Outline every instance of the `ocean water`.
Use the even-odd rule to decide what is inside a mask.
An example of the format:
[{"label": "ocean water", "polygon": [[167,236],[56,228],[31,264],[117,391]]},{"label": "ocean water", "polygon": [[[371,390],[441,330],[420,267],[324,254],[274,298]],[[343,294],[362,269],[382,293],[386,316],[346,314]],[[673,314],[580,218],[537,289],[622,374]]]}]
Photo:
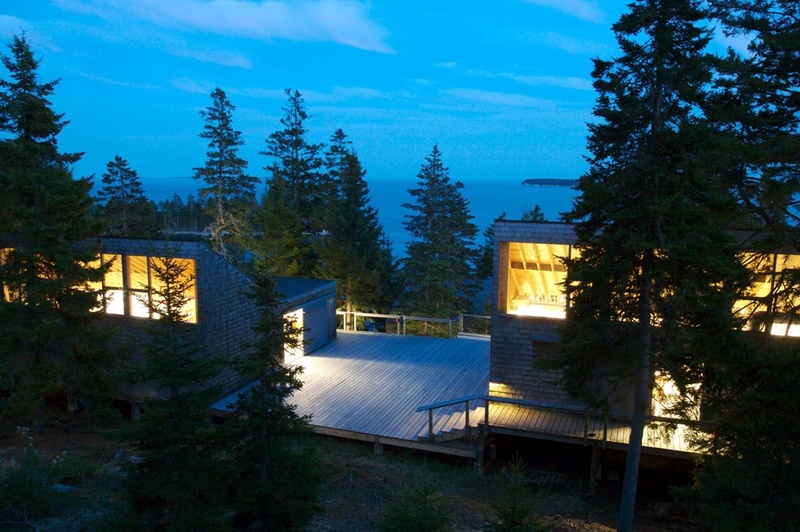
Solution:
[{"label": "ocean water", "polygon": [[[524,209],[532,209],[538,204],[548,221],[558,221],[561,213],[569,209],[576,193],[572,188],[557,186],[537,186],[523,185],[521,180],[477,180],[464,182],[462,194],[468,202],[473,221],[479,228],[476,244],[483,244],[483,233],[503,212],[509,220],[521,219]],[[395,256],[403,256],[408,236],[403,226],[404,216],[410,212],[401,206],[412,201],[407,189],[416,187],[418,182],[415,178],[400,180],[368,180],[371,205],[378,210],[380,220],[388,237],[392,241]],[[142,179],[148,197],[156,201],[167,199],[178,193],[184,199],[190,194],[196,195],[199,183],[190,177],[176,177],[157,179]]]},{"label": "ocean water", "polygon": [[[475,243],[483,245],[483,233],[493,222],[496,218],[505,213],[507,220],[520,220],[525,209],[532,209],[538,204],[548,221],[558,221],[562,212],[568,211],[577,192],[569,187],[553,186],[535,186],[523,185],[521,181],[499,180],[478,180],[465,182],[461,193],[468,202],[470,211],[474,217],[472,221],[478,226],[479,232]],[[401,206],[412,201],[407,189],[417,187],[417,179],[413,180],[377,180],[369,182],[371,203],[379,212],[379,217],[390,240],[397,256],[404,255],[405,245],[408,240],[408,235],[402,224],[405,216],[409,211]]]}]

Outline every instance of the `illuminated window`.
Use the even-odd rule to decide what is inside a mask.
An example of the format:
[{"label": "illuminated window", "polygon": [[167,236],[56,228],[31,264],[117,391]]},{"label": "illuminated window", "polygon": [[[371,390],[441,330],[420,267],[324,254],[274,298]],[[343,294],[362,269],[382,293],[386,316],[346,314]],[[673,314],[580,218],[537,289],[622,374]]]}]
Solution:
[{"label": "illuminated window", "polygon": [[102,254],[101,258],[103,265],[109,267],[104,276],[103,287],[104,304],[106,313],[117,315],[125,315],[124,294],[123,269],[121,256],[107,254]]},{"label": "illuminated window", "polygon": [[[174,259],[174,265],[182,271],[176,282],[187,287],[183,294],[185,302],[180,311],[184,317],[184,320],[189,323],[196,323],[197,319],[196,314],[196,286],[194,281],[195,277],[195,261],[190,259]],[[150,268],[150,284],[151,294],[163,289],[165,285],[154,272],[154,269],[161,269],[165,268],[164,258],[150,257],[148,264]],[[152,317],[156,318],[159,316],[155,315]]]},{"label": "illuminated window", "polygon": [[[162,259],[136,255],[124,256],[112,254],[102,254],[99,260],[92,261],[86,265],[95,269],[100,263],[107,268],[102,282],[87,282],[86,289],[103,294],[103,307],[107,314],[122,315],[145,318],[156,318],[150,311],[150,301],[153,289],[159,289],[159,281],[152,271],[152,264],[162,264]],[[184,294],[186,301],[182,311],[187,323],[197,323],[196,289],[194,281],[195,277],[195,259],[175,259],[183,270],[180,281],[189,285]],[[18,298],[18,293],[11,290],[6,283],[3,283],[3,297],[8,301]],[[5,264],[11,252],[11,248],[0,248],[0,266]],[[48,273],[43,271],[41,276],[46,277]]]},{"label": "illuminated window", "polygon": [[747,322],[746,329],[753,329],[765,332],[769,330],[772,335],[781,336],[800,336],[800,317],[797,312],[800,307],[800,296],[794,290],[800,275],[800,255],[747,253],[742,255],[742,262],[756,274],[754,283],[735,304],[733,311]]},{"label": "illuminated window", "polygon": [[290,347],[285,348],[284,357],[284,362],[289,362],[304,354],[303,337],[302,333],[303,325],[303,310],[301,309],[283,315],[285,319],[292,321],[292,327],[295,332],[294,337],[298,345]]},{"label": "illuminated window", "polygon": [[[19,291],[11,288],[7,282],[3,282],[3,295],[6,301],[10,302],[19,299],[20,295]],[[11,248],[0,248],[0,266],[5,265],[11,252]]]},{"label": "illuminated window", "polygon": [[[675,410],[682,400],[686,404],[687,395],[682,393],[677,385],[668,372],[663,370],[655,372],[651,399],[651,415],[659,417],[676,417]],[[699,405],[691,408],[684,404],[683,407],[682,419],[687,419],[700,420],[700,412]],[[694,384],[689,386],[689,397],[697,397],[698,385]]]},{"label": "illuminated window", "polygon": [[[163,265],[162,259],[151,257],[135,255],[123,256],[104,253],[101,257],[104,265],[108,266],[102,286],[105,310],[109,314],[158,319],[158,315],[151,312],[150,303],[153,291],[161,288],[160,281],[153,271],[153,265]],[[184,294],[186,302],[182,310],[186,323],[197,323],[195,276],[195,259],[175,259],[183,270],[180,280],[190,285]]]},{"label": "illuminated window", "polygon": [[135,317],[150,318],[150,313],[149,306],[150,296],[149,292],[150,288],[148,261],[146,256],[127,256],[127,282],[129,302],[129,309],[130,315]]},{"label": "illuminated window", "polygon": [[563,244],[528,243],[502,243],[501,250],[501,275],[500,306],[501,312],[518,315],[546,317],[563,319],[566,315],[567,301],[563,286],[566,276],[566,269],[563,259],[569,256],[571,246]]}]

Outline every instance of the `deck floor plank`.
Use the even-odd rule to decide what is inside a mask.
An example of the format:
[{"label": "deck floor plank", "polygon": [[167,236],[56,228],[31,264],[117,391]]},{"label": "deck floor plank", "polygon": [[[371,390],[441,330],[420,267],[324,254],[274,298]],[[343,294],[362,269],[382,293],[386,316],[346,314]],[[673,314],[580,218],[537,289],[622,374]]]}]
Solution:
[{"label": "deck floor plank", "polygon": [[[335,341],[308,355],[296,359],[293,363],[304,368],[300,378],[304,385],[290,400],[300,415],[311,415],[311,426],[413,442],[428,437],[428,413],[415,411],[419,406],[488,393],[490,342],[480,339],[446,339],[339,331]],[[584,431],[584,415],[563,413],[509,404],[491,402],[489,406],[489,426],[582,442]],[[464,404],[459,404],[434,411],[434,432],[464,429]],[[665,436],[658,428],[648,426],[643,443],[650,448],[689,452],[684,437]],[[608,442],[627,445],[631,424],[613,420],[608,426]],[[485,406],[481,400],[470,404],[470,426],[475,427],[485,422]],[[588,430],[596,441],[603,438],[603,419],[590,418]],[[215,403],[214,409],[225,410],[238,394],[234,394]]]}]

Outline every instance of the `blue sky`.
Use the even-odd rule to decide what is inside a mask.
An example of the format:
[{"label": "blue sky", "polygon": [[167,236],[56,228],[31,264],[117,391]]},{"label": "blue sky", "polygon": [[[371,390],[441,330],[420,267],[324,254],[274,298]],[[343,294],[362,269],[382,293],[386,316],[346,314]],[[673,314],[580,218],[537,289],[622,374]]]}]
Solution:
[{"label": "blue sky", "polygon": [[300,90],[311,117],[307,123],[311,142],[325,142],[341,127],[353,142],[370,181],[407,178],[412,185],[423,161],[437,143],[452,178],[465,181],[481,179],[521,180],[533,177],[577,178],[586,168],[584,160],[586,130],[595,96],[591,86],[591,57],[612,58],[616,49],[610,26],[626,8],[623,0],[408,0],[398,1],[302,0],[6,0],[0,4],[0,36],[5,43],[24,29],[41,63],[41,80],[61,79],[52,103],[70,122],[59,139],[62,150],[86,152],[74,169],[77,176],[102,175],[106,163],[119,153],[145,180],[192,175],[192,169],[203,164],[205,149],[199,112],[210,104],[210,92],[220,86],[237,108],[233,121],[247,142],[240,153],[250,162],[249,173],[263,178],[268,160],[259,154],[268,135],[280,128],[285,87]]}]

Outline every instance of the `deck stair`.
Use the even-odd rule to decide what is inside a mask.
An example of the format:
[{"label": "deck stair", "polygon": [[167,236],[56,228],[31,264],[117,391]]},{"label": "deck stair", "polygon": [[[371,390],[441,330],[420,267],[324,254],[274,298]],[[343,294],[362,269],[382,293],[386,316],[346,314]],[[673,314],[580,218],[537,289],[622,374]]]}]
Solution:
[{"label": "deck stair", "polygon": [[[489,432],[584,444],[606,448],[626,449],[630,433],[630,417],[615,415],[599,415],[583,408],[497,396],[479,394],[417,407],[417,412],[427,413],[428,422],[418,435],[419,440],[434,443],[454,442],[459,439],[465,442],[481,440]],[[643,444],[646,450],[653,453],[688,458],[693,454],[687,443],[685,433],[689,430],[708,430],[707,423],[648,415]],[[674,427],[665,431],[664,426]],[[491,409],[488,416],[486,408]]]},{"label": "deck stair", "polygon": [[[463,410],[454,412],[449,415],[444,416],[434,423],[434,431],[433,442],[440,443],[461,439],[470,439],[480,432],[480,426],[485,414],[485,406],[470,406],[469,415],[469,429],[466,422],[467,415]],[[417,438],[421,440],[431,440],[426,428]]]},{"label": "deck stair", "polygon": [[425,427],[421,428],[417,436],[417,440],[441,443],[462,439],[470,440],[480,432],[479,426],[485,418],[485,405],[478,395],[450,401],[443,402],[418,408],[417,412],[426,412],[428,416],[428,422]]}]

